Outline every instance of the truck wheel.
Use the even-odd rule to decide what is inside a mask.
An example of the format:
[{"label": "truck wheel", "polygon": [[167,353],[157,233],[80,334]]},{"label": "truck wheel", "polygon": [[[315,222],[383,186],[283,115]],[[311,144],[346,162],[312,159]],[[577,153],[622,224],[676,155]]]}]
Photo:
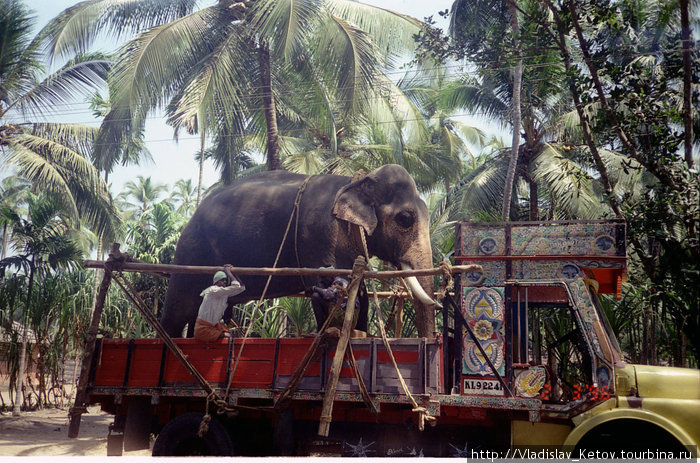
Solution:
[{"label": "truck wheel", "polygon": [[650,450],[655,451],[673,452],[675,454],[686,450],[678,440],[665,430],[651,423],[630,419],[617,419],[600,425],[588,432],[576,446],[575,452],[578,456],[580,449],[595,449],[603,451],[629,451],[629,452]]},{"label": "truck wheel", "polygon": [[204,414],[197,412],[191,412],[179,416],[170,421],[160,432],[154,444],[152,454],[154,456],[234,456],[234,447],[232,441],[224,425],[213,417],[208,426],[210,430],[202,437],[197,436]]}]

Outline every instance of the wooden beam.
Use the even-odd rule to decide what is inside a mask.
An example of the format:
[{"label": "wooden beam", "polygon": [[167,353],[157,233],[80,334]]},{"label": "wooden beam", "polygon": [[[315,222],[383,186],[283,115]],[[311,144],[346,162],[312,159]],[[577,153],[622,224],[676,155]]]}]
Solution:
[{"label": "wooden beam", "polygon": [[[231,272],[235,275],[309,276],[351,276],[352,270],[348,269],[293,268],[246,267],[232,267]],[[224,271],[224,266],[194,266],[167,264],[158,264],[125,262],[115,267],[115,270],[130,272],[165,273],[204,274],[213,274],[219,271]],[[388,279],[403,277],[436,275],[442,273],[442,268],[430,268],[426,269],[379,271],[368,271],[364,273],[365,278]],[[451,267],[452,273],[461,273],[479,271],[483,270],[480,265],[456,265]],[[105,261],[87,260],[82,263],[85,268],[104,268]]]},{"label": "wooden beam", "polygon": [[[88,397],[87,392],[90,371],[93,361],[99,325],[107,293],[109,289],[111,281],[111,272],[105,271],[96,297],[90,324],[87,332],[80,373],[76,391],[74,406],[69,409],[69,420],[68,438],[76,438],[79,433],[82,415],[86,410]],[[112,251],[114,253],[119,253],[119,245],[115,244]],[[110,267],[115,263],[110,261],[106,264]],[[104,263],[101,268],[105,268]]]}]

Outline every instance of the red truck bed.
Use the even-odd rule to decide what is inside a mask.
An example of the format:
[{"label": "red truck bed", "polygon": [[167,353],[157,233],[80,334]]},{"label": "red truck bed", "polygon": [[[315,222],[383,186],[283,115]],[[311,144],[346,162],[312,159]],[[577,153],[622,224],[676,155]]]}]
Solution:
[{"label": "red truck bed", "polygon": [[[242,339],[223,340],[213,343],[203,343],[193,339],[176,339],[175,342],[202,376],[215,388],[226,388],[229,376],[231,389],[253,389],[280,390],[285,387],[313,341],[311,338],[285,338],[273,339],[249,338],[245,342],[241,356]],[[189,390],[195,394],[200,388],[194,379],[167,348],[161,339],[104,339],[100,342],[92,371],[91,393],[100,395],[117,389],[128,393],[129,389],[160,388],[162,393],[179,395]],[[442,343],[420,339],[394,339],[389,342],[403,377],[413,394],[436,394],[442,391]],[[402,393],[395,369],[381,340],[374,338],[351,339],[351,344],[358,367],[369,393]],[[330,339],[320,348],[308,367],[297,390],[319,392],[324,388],[335,351],[336,340]],[[346,357],[341,371],[337,392],[359,392],[351,366]],[[234,362],[240,354],[240,360],[234,370]]]}]

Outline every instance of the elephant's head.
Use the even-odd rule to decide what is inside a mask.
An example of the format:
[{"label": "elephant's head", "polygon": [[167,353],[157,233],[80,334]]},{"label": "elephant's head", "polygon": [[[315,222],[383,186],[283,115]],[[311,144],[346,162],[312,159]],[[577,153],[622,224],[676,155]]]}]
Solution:
[{"label": "elephant's head", "polygon": [[[419,195],[413,180],[403,167],[396,165],[386,165],[375,170],[339,190],[335,199],[333,213],[337,218],[361,226],[366,233],[369,252],[401,269],[432,268],[432,255],[429,231],[429,215],[426,205]],[[417,278],[413,277],[406,279],[415,297],[416,315],[419,336],[432,338],[435,330],[434,315],[436,305],[429,295],[433,293],[433,281],[431,276]]]}]

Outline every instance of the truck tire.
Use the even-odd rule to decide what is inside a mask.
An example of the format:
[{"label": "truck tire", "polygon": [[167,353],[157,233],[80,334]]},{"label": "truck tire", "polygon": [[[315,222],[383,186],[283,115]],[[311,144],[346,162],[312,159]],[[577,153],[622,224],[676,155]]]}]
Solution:
[{"label": "truck tire", "polygon": [[197,412],[191,412],[179,416],[170,421],[161,431],[155,441],[152,452],[152,456],[234,456],[234,450],[233,443],[224,425],[213,417],[208,424],[208,432],[202,437],[197,436],[204,414]]},{"label": "truck tire", "polygon": [[667,431],[652,423],[631,419],[616,419],[602,424],[591,430],[580,440],[575,449],[575,454],[578,455],[581,449],[594,449],[604,451],[618,451],[637,452],[650,450],[655,451],[671,452],[678,454],[687,449]]}]

